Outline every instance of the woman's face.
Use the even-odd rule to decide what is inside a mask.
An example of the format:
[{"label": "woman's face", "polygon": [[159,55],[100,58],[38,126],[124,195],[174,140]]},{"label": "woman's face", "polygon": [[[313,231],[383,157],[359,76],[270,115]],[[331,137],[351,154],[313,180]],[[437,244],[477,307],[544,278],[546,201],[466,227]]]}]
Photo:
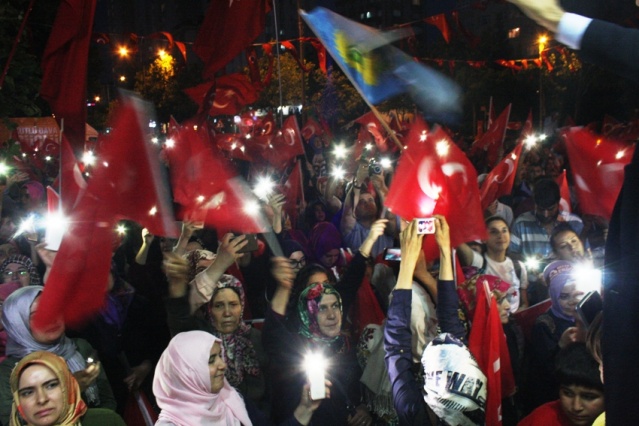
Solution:
[{"label": "woman's face", "polygon": [[487,249],[491,252],[505,252],[510,244],[510,234],[509,229],[506,223],[500,220],[493,220],[487,227],[488,238],[486,244]]},{"label": "woman's face", "polygon": [[594,421],[604,410],[604,394],[600,391],[596,389],[575,385],[566,386],[562,385],[559,392],[560,396],[560,402],[562,410],[570,420],[572,425],[577,426],[590,426]]},{"label": "woman's face", "polygon": [[224,377],[226,365],[221,355],[221,347],[219,342],[215,342],[211,348],[210,355],[208,362],[210,376],[211,386],[211,392],[215,394],[219,393],[224,385]]},{"label": "woman's face", "polygon": [[584,291],[578,290],[575,283],[567,283],[562,289],[559,295],[558,299],[561,310],[564,314],[571,316],[575,316],[575,309],[577,305],[584,295]]},{"label": "woman's face", "polygon": [[341,310],[341,306],[337,298],[334,294],[324,295],[320,300],[319,309],[317,316],[317,320],[319,327],[321,333],[327,337],[334,337],[338,336],[341,330],[342,315]]},{"label": "woman's face", "polygon": [[289,257],[291,261],[292,266],[295,273],[296,275],[305,265],[306,267],[306,258],[303,252],[301,251],[296,251],[292,253],[291,253]]},{"label": "woman's face", "polygon": [[336,248],[329,251],[324,254],[320,259],[320,263],[327,268],[332,268],[336,264],[339,257],[339,249]]},{"label": "woman's face", "polygon": [[60,318],[44,330],[37,330],[32,327],[31,323],[39,305],[40,295],[38,295],[33,302],[30,309],[30,327],[33,338],[39,343],[46,344],[52,344],[58,341],[65,331],[65,326],[63,320]]},{"label": "woman's face", "polygon": [[507,295],[500,296],[497,300],[498,312],[499,312],[500,320],[502,324],[507,324],[509,321],[510,310],[511,306],[509,301]]},{"label": "woman's face", "polygon": [[325,221],[326,217],[326,214],[322,205],[320,204],[316,204],[313,209],[315,221],[317,222],[321,222]]},{"label": "woman's face", "polygon": [[64,403],[64,397],[60,381],[51,369],[43,365],[35,364],[26,368],[22,373],[19,379],[18,388],[18,396],[20,405],[22,409],[22,415],[29,425],[38,426],[51,426],[57,423],[62,414]]},{"label": "woman's face", "polygon": [[214,297],[211,311],[213,318],[213,325],[220,333],[229,334],[235,332],[240,325],[242,309],[239,295],[233,290],[229,288],[225,288],[217,291]]},{"label": "woman's face", "polygon": [[9,263],[5,268],[2,273],[2,277],[3,283],[14,282],[19,282],[22,287],[28,286],[30,283],[30,274],[25,266],[17,263]]},{"label": "woman's face", "polygon": [[329,283],[328,276],[323,272],[316,272],[310,276],[305,286],[305,288],[307,288],[315,284],[327,284]]},{"label": "woman's face", "polygon": [[567,231],[557,234],[554,239],[557,257],[561,260],[572,261],[581,259],[584,255],[584,248],[580,239],[576,233],[572,231]]}]

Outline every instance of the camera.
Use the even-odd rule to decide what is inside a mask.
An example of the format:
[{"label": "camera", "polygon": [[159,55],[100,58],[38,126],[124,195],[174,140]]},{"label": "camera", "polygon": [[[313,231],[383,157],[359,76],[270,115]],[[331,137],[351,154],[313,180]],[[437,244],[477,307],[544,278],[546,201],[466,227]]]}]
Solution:
[{"label": "camera", "polygon": [[368,166],[368,172],[369,176],[376,175],[380,175],[382,172],[382,165],[378,161],[374,159],[370,159]]}]

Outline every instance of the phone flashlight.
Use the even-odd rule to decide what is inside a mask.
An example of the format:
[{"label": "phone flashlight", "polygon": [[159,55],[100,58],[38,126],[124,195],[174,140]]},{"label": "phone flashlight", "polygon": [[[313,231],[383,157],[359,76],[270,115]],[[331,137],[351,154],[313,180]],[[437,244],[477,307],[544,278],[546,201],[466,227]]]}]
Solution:
[{"label": "phone flashlight", "polygon": [[305,368],[308,378],[310,386],[310,396],[312,400],[318,400],[326,398],[325,385],[325,377],[326,361],[323,355],[319,353],[309,353],[305,359]]}]

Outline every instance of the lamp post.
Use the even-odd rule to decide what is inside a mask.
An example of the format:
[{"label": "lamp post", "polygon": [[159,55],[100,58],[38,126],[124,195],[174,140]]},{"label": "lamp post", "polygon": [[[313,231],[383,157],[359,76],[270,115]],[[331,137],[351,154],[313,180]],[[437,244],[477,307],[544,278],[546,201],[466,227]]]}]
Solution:
[{"label": "lamp post", "polygon": [[539,68],[539,127],[539,131],[543,133],[543,87],[542,83],[543,71],[543,63],[542,54],[545,49],[546,44],[548,40],[547,36],[543,35],[538,38]]}]

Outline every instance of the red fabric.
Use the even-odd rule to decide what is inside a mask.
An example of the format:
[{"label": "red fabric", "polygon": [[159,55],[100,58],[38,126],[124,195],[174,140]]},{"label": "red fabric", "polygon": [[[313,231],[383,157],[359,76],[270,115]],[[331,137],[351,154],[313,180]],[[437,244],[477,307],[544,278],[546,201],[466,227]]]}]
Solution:
[{"label": "red fabric", "polygon": [[527,344],[531,344],[532,334],[532,330],[537,318],[542,314],[548,311],[551,306],[551,301],[549,298],[526,309],[520,310],[513,314],[513,318],[522,331]]},{"label": "red fabric", "polygon": [[301,132],[297,123],[295,116],[291,114],[285,121],[281,130],[277,132],[271,142],[272,147],[267,152],[266,160],[276,169],[283,170],[290,163],[292,159],[305,153],[301,137]]},{"label": "red fabric", "polygon": [[79,325],[102,307],[106,292],[115,224],[122,218],[134,220],[154,234],[173,237],[179,236],[166,189],[163,185],[157,153],[152,152],[152,145],[145,140],[145,128],[148,118],[144,113],[144,105],[140,100],[124,98],[111,126],[113,130],[93,169],[92,177],[85,192],[73,210],[69,228],[61,244],[57,258],[62,260],[53,264],[33,326],[42,329],[62,316],[66,324]]},{"label": "red fabric", "polygon": [[514,183],[523,145],[520,142],[485,178],[480,189],[480,194],[482,209],[486,209],[490,204],[501,196],[510,194]]},{"label": "red fabric", "polygon": [[210,4],[193,46],[194,52],[201,58],[205,65],[203,74],[206,79],[211,77],[239,54],[264,31],[266,13],[270,10],[268,0],[212,0]]},{"label": "red fabric", "polygon": [[613,141],[580,128],[566,129],[564,133],[576,193],[582,213],[600,216],[610,219],[614,205],[620,190],[624,176],[624,166],[629,163],[634,151],[634,147],[622,142]]},{"label": "red fabric", "polygon": [[527,117],[526,121],[525,121],[521,132],[519,138],[517,142],[520,143],[524,141],[527,137],[533,133],[533,119],[532,110],[531,108]]},{"label": "red fabric", "polygon": [[370,278],[365,276],[357,292],[355,303],[353,304],[351,317],[355,339],[359,340],[361,333],[366,326],[370,324],[374,324],[381,325],[385,318],[385,316],[373,291],[370,282]]},{"label": "red fabric", "polygon": [[208,112],[210,116],[223,115],[234,115],[240,112],[242,108],[255,102],[259,96],[255,87],[250,81],[246,75],[237,73],[221,76],[214,82],[206,82],[194,87],[183,90],[190,98],[200,106],[200,112]]},{"label": "red fabric", "polygon": [[450,29],[444,13],[432,16],[423,19],[427,23],[433,25],[439,29],[446,43],[450,43]]},{"label": "red fabric", "polygon": [[309,117],[306,122],[302,129],[302,135],[307,144],[313,136],[321,136],[324,132],[322,127],[316,120],[311,117]]},{"label": "red fabric", "polygon": [[236,134],[218,134],[214,136],[214,141],[215,145],[218,149],[229,153],[230,158],[246,161],[253,161],[253,158],[246,152],[246,148],[243,141],[243,138]]},{"label": "red fabric", "polygon": [[492,124],[481,138],[474,143],[471,149],[471,155],[482,149],[487,151],[487,162],[489,167],[494,167],[499,160],[499,152],[502,147],[511,110],[511,104],[509,104]]},{"label": "red fabric", "polygon": [[[385,204],[392,212],[407,220],[439,214],[444,215],[450,225],[451,243],[453,248],[466,241],[486,238],[486,230],[483,218],[475,169],[466,156],[439,126],[427,133],[425,123],[418,118],[412,125],[407,140],[407,144],[399,160],[395,175],[388,193]],[[438,251],[433,238],[425,238],[427,259],[438,257]]]},{"label": "red fabric", "polygon": [[[364,142],[372,142],[374,141],[378,149],[382,152],[388,151],[388,148],[385,136],[386,132],[383,127],[382,124],[373,112],[368,112],[354,121],[362,126],[360,129],[364,129],[366,131],[360,131],[359,135]],[[368,132],[370,136],[366,136]]]},{"label": "red fabric", "polygon": [[75,152],[82,152],[85,139],[87,74],[89,45],[91,44],[93,20],[97,0],[62,0],[60,4],[42,59],[43,76],[40,94],[49,104],[58,121],[64,119],[64,130]]},{"label": "red fabric", "polygon": [[[515,386],[506,339],[500,319],[497,303],[487,290],[485,285],[478,280],[476,288],[476,306],[469,339],[469,349],[487,378],[486,425],[502,425],[501,409],[502,398],[510,396],[515,392]],[[488,306],[488,296],[490,300],[490,306]]]},{"label": "red fabric", "polygon": [[[127,426],[151,426],[158,420],[158,415],[143,391],[130,392],[125,405],[123,416],[123,420]],[[146,420],[144,410],[148,416]]]},{"label": "red fabric", "polygon": [[243,211],[247,202],[255,200],[242,181],[217,149],[209,142],[207,132],[200,126],[196,131],[191,124],[178,129],[174,135],[175,147],[166,150],[170,170],[171,180],[175,201],[183,207],[185,217],[203,221],[207,225],[216,228],[221,235],[230,230],[246,233],[255,233],[264,232],[265,226],[260,217],[251,217]]},{"label": "red fabric", "polygon": [[65,136],[63,136],[61,146],[61,172],[58,181],[59,194],[62,200],[63,214],[70,215],[73,207],[77,201],[81,193],[86,189],[87,185],[73,151]]},{"label": "red fabric", "polygon": [[524,418],[518,423],[518,426],[536,426],[540,425],[547,426],[573,426],[574,424],[564,413],[561,407],[559,399],[542,405],[534,410],[534,411]]},{"label": "red fabric", "polygon": [[565,212],[572,213],[571,199],[566,174],[565,168],[559,176],[558,176],[556,181],[559,186],[560,190],[561,199],[560,200],[560,210]]},{"label": "red fabric", "polygon": [[311,37],[310,41],[311,45],[315,48],[317,53],[319,66],[320,70],[326,75],[327,73],[327,69],[326,50],[323,44],[317,39]]},{"label": "red fabric", "polygon": [[284,210],[288,215],[291,220],[292,224],[295,224],[298,216],[298,206],[304,199],[304,195],[302,189],[302,185],[301,162],[298,161],[293,168],[282,188],[282,193],[285,197],[286,203],[284,206]]}]

